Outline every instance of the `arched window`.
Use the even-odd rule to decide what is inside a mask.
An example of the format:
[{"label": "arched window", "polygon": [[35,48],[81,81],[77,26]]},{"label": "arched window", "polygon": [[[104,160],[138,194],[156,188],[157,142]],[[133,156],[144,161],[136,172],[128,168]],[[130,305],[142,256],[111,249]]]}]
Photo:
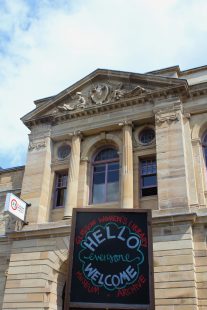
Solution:
[{"label": "arched window", "polygon": [[206,166],[207,168],[207,133],[206,131],[203,137],[202,142],[204,157]]},{"label": "arched window", "polygon": [[92,196],[91,203],[95,204],[100,203],[118,201],[119,193],[119,156],[116,149],[112,148],[113,147],[108,147],[98,152],[94,158],[92,165],[93,167],[92,192]]}]

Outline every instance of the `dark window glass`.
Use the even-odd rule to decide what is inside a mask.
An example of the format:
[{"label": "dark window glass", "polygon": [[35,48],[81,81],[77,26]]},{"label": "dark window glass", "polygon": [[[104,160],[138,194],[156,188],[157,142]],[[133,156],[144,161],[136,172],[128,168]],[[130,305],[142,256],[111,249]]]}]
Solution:
[{"label": "dark window glass", "polygon": [[106,149],[105,149],[99,152],[96,156],[94,160],[95,162],[100,161],[112,160],[117,159],[119,158],[118,154],[116,150],[112,148],[108,148]]},{"label": "dark window glass", "polygon": [[145,159],[140,161],[140,165],[141,181],[141,196],[145,196],[156,195],[157,193],[157,175],[156,160],[154,159]]},{"label": "dark window glass", "polygon": [[150,143],[154,138],[155,137],[155,133],[153,129],[151,128],[147,128],[143,130],[142,130],[139,136],[139,141],[140,139],[141,143],[146,144]]},{"label": "dark window glass", "polygon": [[71,147],[68,145],[63,145],[59,147],[58,150],[58,158],[60,159],[64,159],[69,156],[69,155],[71,151]]},{"label": "dark window glass", "polygon": [[57,208],[64,207],[66,199],[67,189],[67,180],[68,176],[67,173],[58,173],[56,174],[55,187],[55,199],[54,208]]},{"label": "dark window glass", "polygon": [[202,141],[203,149],[204,157],[206,166],[207,168],[207,131],[204,136]]},{"label": "dark window glass", "polygon": [[206,166],[207,168],[207,145],[204,149],[204,154]]},{"label": "dark window glass", "polygon": [[119,196],[119,158],[118,154],[116,150],[112,148],[106,148],[108,149],[101,150],[96,156],[93,163],[93,173],[92,196],[92,203],[102,203],[106,202],[117,201]]},{"label": "dark window glass", "polygon": [[207,146],[207,132],[204,136],[203,141],[203,145],[206,146]]}]

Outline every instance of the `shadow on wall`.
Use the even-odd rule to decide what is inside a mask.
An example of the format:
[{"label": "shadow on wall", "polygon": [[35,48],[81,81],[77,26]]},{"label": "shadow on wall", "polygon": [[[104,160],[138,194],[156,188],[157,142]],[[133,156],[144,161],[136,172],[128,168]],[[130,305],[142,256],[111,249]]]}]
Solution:
[{"label": "shadow on wall", "polygon": [[66,290],[66,280],[68,269],[67,271],[68,264],[68,260],[61,265],[61,266],[57,280],[57,309],[60,310],[64,310],[65,290]]}]

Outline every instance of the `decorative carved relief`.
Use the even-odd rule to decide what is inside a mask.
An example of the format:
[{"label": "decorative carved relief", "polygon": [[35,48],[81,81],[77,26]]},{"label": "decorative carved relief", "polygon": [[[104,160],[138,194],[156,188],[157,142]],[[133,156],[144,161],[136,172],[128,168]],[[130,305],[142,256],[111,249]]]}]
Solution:
[{"label": "decorative carved relief", "polygon": [[169,114],[164,114],[159,112],[155,114],[155,123],[158,125],[160,125],[166,122],[167,123],[169,124],[173,122],[179,121],[180,117],[179,119],[179,112],[175,111],[177,112],[167,113]]},{"label": "decorative carved relief", "polygon": [[29,148],[28,146],[29,151],[38,150],[42,149],[42,148],[46,147],[46,142],[44,141],[40,142],[35,142],[37,143],[31,142],[29,144]]},{"label": "decorative carved relief", "polygon": [[110,91],[109,90],[109,86],[106,84],[98,84],[92,88],[90,92],[90,97],[93,103],[100,105],[107,101],[107,99],[109,95]]},{"label": "decorative carved relief", "polygon": [[82,92],[78,92],[73,96],[70,97],[69,102],[65,102],[61,105],[57,106],[57,111],[63,112],[68,111],[72,111],[78,109],[84,109],[95,105],[99,106],[104,104],[111,103],[115,102],[123,98],[129,98],[135,96],[139,96],[148,91],[140,86],[135,86],[132,89],[122,83],[115,85],[104,83],[98,83],[89,90],[87,94],[83,94]]},{"label": "decorative carved relief", "polygon": [[86,97],[80,92],[76,92],[76,94],[70,98],[72,99],[70,103],[65,103],[61,106],[57,106],[58,110],[63,111],[71,111],[78,108],[82,108],[86,107],[86,106],[88,102],[87,97]]}]

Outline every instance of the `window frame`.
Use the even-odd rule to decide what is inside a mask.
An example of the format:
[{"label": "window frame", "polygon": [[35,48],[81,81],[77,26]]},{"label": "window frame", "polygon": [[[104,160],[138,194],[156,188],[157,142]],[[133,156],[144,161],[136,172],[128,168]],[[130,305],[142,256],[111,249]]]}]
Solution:
[{"label": "window frame", "polygon": [[[115,170],[116,171],[118,170],[118,185],[120,185],[120,157],[118,153],[118,149],[115,147],[111,145],[108,145],[98,149],[92,158],[91,165],[91,184],[90,189],[89,204],[92,205],[102,204],[118,202],[119,198],[118,196],[117,200],[107,200],[107,184],[110,182],[107,182],[108,174],[109,170],[108,168],[110,163],[118,163],[118,169]],[[94,169],[96,165],[101,165],[101,164],[105,165],[104,174],[105,172],[105,183],[103,183],[104,185],[104,201],[100,202],[93,202],[94,196],[93,197],[94,189]],[[116,151],[118,156],[117,158],[112,159],[95,161],[95,159],[99,153],[108,149],[112,149]]]},{"label": "window frame", "polygon": [[[157,163],[156,156],[152,156],[144,158],[139,158],[139,168],[140,192],[140,198],[155,196],[157,196],[158,189],[157,178]],[[144,161],[148,161],[155,162],[156,167],[156,171],[155,173],[147,174],[143,174],[142,171],[143,163]],[[143,178],[146,176],[155,176],[156,178],[156,184],[147,186],[143,186]],[[156,187],[156,194],[144,195],[143,194],[143,190],[146,189],[155,189]]]},{"label": "window frame", "polygon": [[[64,208],[65,206],[66,198],[63,204],[63,205],[58,206],[57,204],[58,196],[58,190],[62,190],[62,189],[66,191],[65,196],[66,197],[67,195],[67,185],[68,175],[68,171],[64,170],[60,171],[55,171],[54,183],[53,198],[54,196],[53,206],[53,210],[60,209]],[[60,176],[65,177],[66,177],[66,180],[64,185],[62,186],[58,186],[58,181]]]}]

